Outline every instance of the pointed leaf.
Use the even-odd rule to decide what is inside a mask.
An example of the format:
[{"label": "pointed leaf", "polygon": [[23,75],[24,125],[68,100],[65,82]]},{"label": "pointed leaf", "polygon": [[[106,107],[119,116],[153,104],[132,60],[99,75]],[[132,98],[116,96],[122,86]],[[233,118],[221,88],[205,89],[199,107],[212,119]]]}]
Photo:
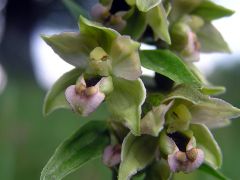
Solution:
[{"label": "pointed leaf", "polygon": [[191,123],[190,128],[193,132],[193,134],[196,140],[197,146],[198,147],[204,151],[205,161],[210,164],[215,168],[220,168],[222,163],[222,154],[220,148],[217,143],[213,136],[209,130],[205,125],[201,124],[192,124]]},{"label": "pointed leaf", "polygon": [[149,163],[151,163],[155,156],[155,154],[157,147],[157,139],[151,136],[146,135],[138,136],[137,137],[129,133],[125,138],[122,146],[122,150],[121,157],[122,161],[120,165],[119,172],[118,180],[128,180],[130,179],[132,175],[136,174],[139,170],[141,170],[146,167]]},{"label": "pointed leaf", "polygon": [[230,50],[227,43],[225,41],[220,33],[212,24],[208,23],[207,23],[198,31],[197,35],[201,45],[201,51],[204,52],[208,52],[206,53],[213,52],[219,52],[230,53]]},{"label": "pointed leaf", "polygon": [[60,108],[70,108],[69,104],[68,103],[65,98],[65,95],[64,95],[66,88],[73,84],[75,84],[78,77],[82,74],[83,70],[81,69],[76,68],[66,73],[57,80],[52,87],[48,92],[45,98],[43,108],[43,114],[46,115],[50,114],[53,111]]},{"label": "pointed leaf", "polygon": [[53,155],[44,168],[41,174],[41,180],[60,180],[69,174],[75,171],[79,168],[85,163],[89,161],[102,155],[104,149],[109,143],[109,137],[107,133],[107,130],[105,122],[97,121],[93,121],[83,126],[75,133],[71,137],[67,139],[58,147]]},{"label": "pointed leaf", "polygon": [[147,15],[147,21],[149,25],[152,29],[154,33],[154,38],[155,40],[160,39],[165,41],[169,44],[171,44],[171,41],[168,29],[168,24],[169,24],[167,19],[167,15],[164,8],[162,4],[159,4],[161,5],[155,7],[148,12]]},{"label": "pointed leaf", "polygon": [[226,177],[219,171],[218,171],[209,165],[205,163],[203,163],[199,168],[199,170],[218,179],[219,180],[230,180],[230,179]]},{"label": "pointed leaf", "polygon": [[141,80],[140,79],[133,81],[131,81],[119,78],[113,78],[113,83],[114,89],[113,91],[106,100],[110,111],[113,115],[119,117],[119,118],[124,120],[129,128],[130,128],[133,134],[138,135],[140,134],[140,126],[141,110],[141,106],[143,103],[145,99],[146,95],[146,91],[144,86]]},{"label": "pointed leaf", "polygon": [[75,18],[78,19],[80,15],[85,16],[83,17],[89,18],[89,15],[85,9],[84,9],[78,4],[73,0],[63,0],[63,3],[68,9]]},{"label": "pointed leaf", "polygon": [[145,12],[146,12],[153,8],[161,3],[161,0],[136,0],[136,4],[139,10]]},{"label": "pointed leaf", "polygon": [[184,63],[176,55],[171,52],[167,50],[143,50],[145,51],[140,51],[140,56],[141,62],[143,67],[150,69],[163,75],[166,76],[171,79],[177,83],[184,83],[193,85],[198,86],[201,84],[199,80],[192,73]]},{"label": "pointed leaf", "polygon": [[230,16],[235,12],[231,10],[207,0],[203,0],[200,5],[191,13],[198,16],[199,16],[208,21],[210,21],[224,17],[229,16]]}]

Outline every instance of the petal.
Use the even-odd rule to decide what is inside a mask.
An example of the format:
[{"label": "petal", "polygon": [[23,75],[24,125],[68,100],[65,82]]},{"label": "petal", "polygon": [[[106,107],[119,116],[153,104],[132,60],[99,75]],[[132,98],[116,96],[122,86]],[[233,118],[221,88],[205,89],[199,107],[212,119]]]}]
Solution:
[{"label": "petal", "polygon": [[112,59],[113,74],[118,77],[120,77],[129,80],[135,80],[142,74],[140,60],[138,52],[139,47],[140,47],[139,43],[136,42],[130,39],[130,37],[126,36],[118,36],[118,37],[113,43],[110,55]]},{"label": "petal", "polygon": [[133,81],[131,81],[119,78],[113,78],[113,84],[114,90],[110,94],[106,100],[109,110],[117,119],[121,119],[131,130],[131,132],[135,135],[140,135],[140,125],[141,111],[141,107],[146,97],[146,90],[143,83],[140,79]]},{"label": "petal", "polygon": [[166,113],[172,105],[172,102],[167,105],[163,104],[157,107],[153,107],[153,109],[147,113],[141,121],[141,133],[144,134],[148,134],[154,136],[158,136],[159,133],[163,128],[165,121],[165,115]]},{"label": "petal", "polygon": [[155,7],[148,12],[147,15],[147,21],[149,25],[152,29],[154,34],[154,39],[156,40],[160,39],[163,40],[169,44],[171,44],[171,41],[169,33],[169,24],[167,19],[167,15],[165,10],[162,4],[159,4],[161,5]]}]

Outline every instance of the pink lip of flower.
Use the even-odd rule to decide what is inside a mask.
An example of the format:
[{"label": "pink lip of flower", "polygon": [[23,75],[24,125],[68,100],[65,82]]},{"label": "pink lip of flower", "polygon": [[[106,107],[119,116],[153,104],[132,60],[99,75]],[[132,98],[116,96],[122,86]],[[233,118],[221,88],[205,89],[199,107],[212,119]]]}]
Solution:
[{"label": "pink lip of flower", "polygon": [[112,167],[120,163],[121,161],[121,145],[117,144],[118,145],[110,145],[105,148],[103,155],[103,162],[106,166],[111,167]]},{"label": "pink lip of flower", "polygon": [[192,143],[191,140],[187,146],[186,152],[184,152],[180,151],[177,147],[176,149],[172,154],[168,155],[168,163],[170,168],[172,172],[177,172],[182,171],[186,173],[189,173],[193,171],[199,167],[203,163],[204,159],[204,152],[200,149],[196,148],[192,146]]},{"label": "pink lip of flower", "polygon": [[79,81],[76,85],[72,85],[67,88],[65,92],[65,95],[66,99],[74,111],[79,113],[83,116],[87,116],[91,113],[95,111],[105,98],[105,94],[101,92],[100,93],[99,86],[100,81],[104,80],[104,78],[101,79],[95,86],[87,87],[86,88],[86,83],[82,75],[79,79]]}]

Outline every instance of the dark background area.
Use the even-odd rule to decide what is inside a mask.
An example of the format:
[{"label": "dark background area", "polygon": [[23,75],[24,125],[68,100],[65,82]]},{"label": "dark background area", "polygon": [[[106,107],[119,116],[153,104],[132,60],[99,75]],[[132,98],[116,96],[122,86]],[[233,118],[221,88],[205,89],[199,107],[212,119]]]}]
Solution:
[{"label": "dark background area", "polygon": [[[67,110],[60,110],[46,118],[42,117],[42,107],[43,101],[46,91],[39,86],[35,80],[33,67],[30,54],[31,36],[34,29],[40,24],[47,27],[76,28],[76,21],[59,0],[8,0],[6,7],[1,12],[5,17],[5,28],[0,45],[0,62],[6,70],[8,77],[8,83],[6,89],[0,96],[0,180],[30,180],[39,179],[41,170],[59,143],[88,120],[80,117]],[[239,179],[239,170],[238,165],[240,161],[240,142],[238,138],[240,135],[240,121],[234,120],[231,126],[222,129],[214,130],[214,135],[222,148],[224,156],[223,166],[222,170],[225,174],[233,179]],[[220,66],[210,77],[210,81],[219,85],[223,85],[227,87],[227,92],[220,97],[232,103],[236,106],[240,107],[240,97],[239,99],[240,85],[239,81],[240,75],[240,64],[236,64],[231,67],[225,68]],[[66,180],[75,180],[79,179],[84,180],[101,180],[110,179],[110,171],[101,164],[101,159],[97,159],[87,164],[81,169],[72,175],[68,176]],[[92,116],[104,119],[104,110],[102,108]],[[89,8],[93,1],[79,1],[85,8]],[[189,176],[199,180],[203,178],[201,174],[195,173]],[[185,176],[181,179],[187,179]],[[4,1],[0,0],[0,4]]]}]

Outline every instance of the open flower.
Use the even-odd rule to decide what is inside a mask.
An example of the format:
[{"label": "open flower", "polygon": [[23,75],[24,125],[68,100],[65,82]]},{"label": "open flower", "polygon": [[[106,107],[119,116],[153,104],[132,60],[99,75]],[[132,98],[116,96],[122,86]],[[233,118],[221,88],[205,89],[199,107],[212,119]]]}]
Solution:
[{"label": "open flower", "polygon": [[140,44],[132,40],[127,36],[122,36],[116,31],[112,29],[103,27],[84,18],[80,17],[79,25],[80,29],[80,33],[63,33],[58,35],[48,36],[43,36],[43,38],[52,48],[59,56],[67,62],[77,67],[81,67],[87,69],[87,72],[94,75],[107,76],[114,76],[122,78],[129,80],[134,80],[138,79],[141,74],[141,66],[138,51]]},{"label": "open flower", "polygon": [[[119,119],[131,129],[134,134],[139,135],[140,133],[140,128],[141,106],[144,102],[146,93],[145,88],[142,82],[139,78],[142,74],[141,69],[141,65],[138,51],[140,46],[140,44],[134,41],[128,36],[122,36],[116,31],[112,29],[104,27],[96,23],[90,21],[80,16],[79,26],[80,28],[80,33],[62,33],[58,35],[48,36],[43,36],[43,38],[62,59],[76,67],[77,68],[62,76],[55,84],[46,97],[44,110],[46,114],[58,108],[70,106],[74,111],[82,115],[87,116],[97,108],[105,98],[109,110],[114,118],[115,119]],[[94,84],[94,86],[89,86],[85,83],[83,77],[88,77],[95,76],[102,77],[98,84]],[[75,84],[77,79],[82,73],[83,75]],[[101,84],[104,79],[108,79],[106,83]],[[62,91],[65,91],[65,97],[61,96],[63,95]],[[67,103],[65,100],[66,96]]]},{"label": "open flower", "polygon": [[157,136],[164,129],[166,129],[168,133],[173,133],[179,131],[184,131],[188,130],[191,124],[194,123],[203,124],[210,128],[215,128],[225,126],[229,124],[231,118],[235,118],[240,116],[240,110],[234,107],[230,104],[222,100],[216,98],[212,98],[208,96],[203,94],[198,90],[190,86],[184,85],[179,85],[160,102],[160,104],[153,106],[143,117],[141,123],[141,132],[144,134],[148,134],[153,136]]},{"label": "open flower", "polygon": [[[196,134],[188,133],[191,131],[181,133],[179,132],[171,134],[166,133],[166,131],[163,131],[160,135],[160,146],[159,146],[162,158],[166,159],[170,168],[171,171],[175,173],[175,172],[179,172],[181,171],[187,173],[191,172],[200,167],[200,165],[204,162],[205,158],[205,153],[201,148],[197,147],[198,143],[199,142],[195,139],[194,135]],[[209,155],[207,151],[206,151],[208,156]],[[188,135],[184,134],[187,133]]]}]

